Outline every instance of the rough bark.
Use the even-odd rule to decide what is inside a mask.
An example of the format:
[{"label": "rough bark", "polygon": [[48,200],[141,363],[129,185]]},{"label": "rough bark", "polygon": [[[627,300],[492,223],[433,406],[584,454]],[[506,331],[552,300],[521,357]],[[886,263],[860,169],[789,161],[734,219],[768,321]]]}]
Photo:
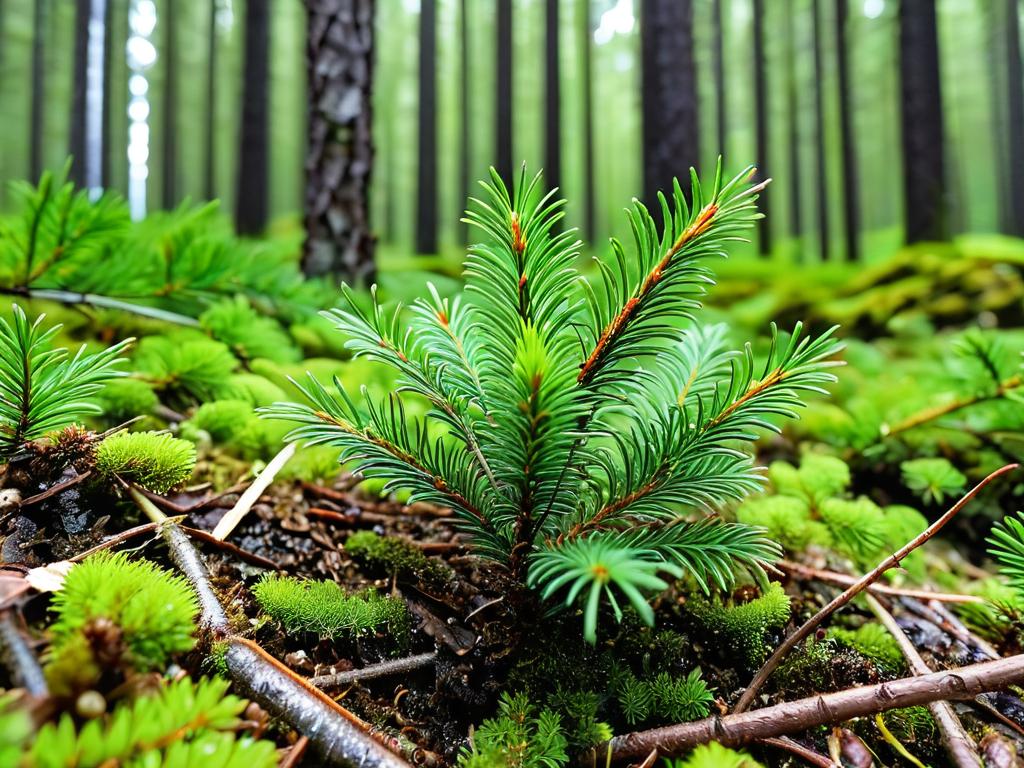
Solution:
[{"label": "rough bark", "polygon": [[1008,233],[1017,236],[1024,236],[1024,175],[1020,172],[1024,165],[1024,82],[1022,72],[1019,11],[1018,0],[1006,0],[1006,18],[1004,22],[1007,63],[1006,86],[1006,103],[1009,155],[1006,164],[1010,170],[1009,176]]},{"label": "rough bark", "polygon": [[697,86],[694,53],[692,0],[645,0],[641,7],[643,183],[643,200],[660,225],[661,214],[657,199],[657,192],[671,193],[674,176],[685,181],[691,167],[699,165],[699,144]]},{"label": "rough bark", "polygon": [[309,96],[308,137],[306,168],[304,271],[308,275],[333,275],[370,282],[374,279],[374,242],[369,219],[369,187],[373,161],[371,98],[374,31],[374,0],[306,0],[308,16],[307,63]]},{"label": "rough bark", "polygon": [[559,0],[545,0],[545,115],[544,120],[545,154],[544,170],[546,188],[561,187],[561,123],[560,119],[561,101],[560,74],[559,15]]},{"label": "rough bark", "polygon": [[712,0],[711,18],[712,22],[712,66],[714,78],[716,99],[716,140],[718,154],[725,158],[727,127],[726,116],[727,112],[724,58],[723,0]]},{"label": "rough bark", "polygon": [[836,0],[835,19],[839,101],[839,118],[842,165],[845,249],[847,260],[860,260],[859,173],[858,169],[855,132],[853,128],[853,111],[849,65],[851,43],[848,36],[849,20],[847,0]]},{"label": "rough bark", "polygon": [[437,0],[421,0],[419,43],[419,117],[418,140],[417,202],[416,251],[420,254],[435,254],[438,249],[437,226],[437,202],[438,194],[437,171],[437,90],[436,69],[437,47]]},{"label": "rough bark", "polygon": [[944,241],[949,235],[946,190],[944,140],[935,0],[902,0],[899,4],[899,38],[901,85],[901,113],[905,211],[905,241],[911,243],[927,240]]},{"label": "rough bark", "polygon": [[208,0],[208,27],[206,71],[207,88],[204,121],[204,161],[203,194],[208,201],[216,198],[215,183],[215,117],[217,106],[217,90],[216,86],[217,74],[217,0]]},{"label": "rough bark", "polygon": [[513,37],[512,14],[512,0],[497,0],[497,43],[496,47],[497,63],[496,102],[496,170],[510,189],[513,177],[512,118],[513,77],[512,62]]},{"label": "rough bark", "polygon": [[44,40],[46,25],[48,0],[35,0],[33,11],[33,33],[31,71],[32,71],[30,116],[29,177],[33,182],[38,180],[42,170],[42,149],[45,124],[46,71],[44,59]]},{"label": "rough bark", "polygon": [[[171,210],[179,203],[178,180],[177,118],[178,100],[178,46],[176,30],[177,23],[176,0],[164,0],[164,14],[158,21],[163,28],[162,47],[159,56],[163,59],[164,79],[164,88],[161,120],[162,128],[162,204],[164,209]],[[254,4],[249,0],[249,8]],[[243,125],[243,143],[245,129]]]},{"label": "rough bark", "polygon": [[593,243],[596,237],[595,204],[594,140],[593,119],[593,86],[592,75],[593,31],[589,0],[581,0],[580,9],[581,53],[582,63],[581,74],[583,93],[582,121],[584,186],[583,193],[583,232],[587,241]]},{"label": "rough bark", "polygon": [[72,98],[69,132],[69,149],[70,160],[69,179],[79,186],[84,184],[86,141],[86,111],[89,22],[91,13],[91,0],[76,0],[75,25],[75,39],[73,55]]},{"label": "rough bark", "polygon": [[[755,152],[758,169],[757,180],[764,180],[770,176],[769,165],[768,89],[767,82],[767,62],[765,52],[765,9],[764,0],[753,0],[753,52],[755,103]],[[772,248],[768,197],[763,194],[759,200],[759,208],[763,216],[758,223],[759,250],[762,255],[770,255]]]},{"label": "rough bark", "polygon": [[820,255],[823,260],[828,258],[830,249],[830,236],[828,206],[823,87],[824,70],[821,51],[823,30],[821,0],[813,0],[812,16],[813,20],[814,100],[815,122],[816,190],[816,204],[817,222],[820,250]]}]

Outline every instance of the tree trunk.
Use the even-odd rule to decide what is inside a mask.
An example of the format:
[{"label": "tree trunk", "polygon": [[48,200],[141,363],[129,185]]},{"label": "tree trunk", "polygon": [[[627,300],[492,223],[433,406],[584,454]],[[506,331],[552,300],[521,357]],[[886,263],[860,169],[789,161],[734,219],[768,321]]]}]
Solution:
[{"label": "tree trunk", "polygon": [[840,139],[842,158],[844,225],[846,258],[851,261],[860,260],[859,174],[855,142],[856,138],[852,123],[853,112],[849,71],[849,61],[851,45],[848,34],[849,20],[847,0],[836,0],[835,21],[839,99]]},{"label": "tree trunk", "polygon": [[561,132],[560,112],[561,108],[559,22],[559,0],[545,0],[545,85],[545,163],[544,167],[546,188],[561,187]]},{"label": "tree trunk", "polygon": [[790,216],[790,233],[799,254],[803,252],[802,241],[803,230],[801,204],[801,183],[799,121],[799,106],[796,67],[797,54],[795,20],[792,0],[786,0],[786,20],[787,51],[786,74],[788,122],[788,158],[789,162],[788,173],[789,177],[788,181]]},{"label": "tree trunk", "polygon": [[497,0],[497,42],[496,125],[496,170],[511,190],[513,176],[512,117],[513,76],[512,69],[513,32],[512,19],[512,0]]},{"label": "tree trunk", "polygon": [[206,72],[207,88],[204,121],[204,163],[203,194],[208,201],[217,198],[215,188],[215,117],[217,106],[217,90],[216,86],[217,74],[217,0],[208,0],[209,5]]},{"label": "tree trunk", "polygon": [[1020,237],[1024,236],[1024,176],[1021,171],[1024,167],[1024,83],[1022,79],[1022,69],[1018,0],[1006,0],[1005,38],[1006,42],[1007,67],[1006,84],[1007,88],[1006,101],[1009,155],[1006,165],[1010,169],[1009,178],[1008,233]]},{"label": "tree trunk", "polygon": [[823,86],[824,70],[821,51],[823,30],[821,0],[813,0],[813,42],[815,114],[816,200],[820,255],[822,260],[827,260],[830,252],[830,239],[828,202]]},{"label": "tree trunk", "polygon": [[724,59],[723,0],[712,0],[711,16],[712,20],[712,65],[714,77],[716,100],[716,127],[717,151],[720,156],[725,157],[727,128],[726,117],[727,110]]},{"label": "tree trunk", "polygon": [[[470,181],[470,146],[471,142],[470,123],[469,49],[468,20],[468,0],[459,0],[459,73],[460,91],[459,114],[459,195],[458,204],[461,210],[468,204]],[[468,242],[468,226],[461,222],[458,230],[461,244]]]},{"label": "tree trunk", "polygon": [[[178,78],[178,57],[176,27],[177,18],[176,0],[164,0],[164,17],[158,21],[163,25],[162,49],[159,54],[163,60],[164,76],[164,86],[162,110],[162,205],[165,210],[170,210],[176,207],[179,201],[178,184],[177,138]],[[243,125],[243,141],[245,129]]]},{"label": "tree trunk", "polygon": [[696,167],[699,162],[698,110],[693,37],[693,0],[645,0],[642,6],[641,27],[642,71],[643,200],[660,227],[662,214],[656,194],[661,191],[670,197],[674,176],[685,182],[690,167]]},{"label": "tree trunk", "polygon": [[73,55],[72,98],[69,132],[69,153],[71,157],[69,175],[69,179],[79,186],[84,185],[85,175],[87,92],[88,42],[89,22],[91,14],[91,0],[76,0],[75,25],[75,41]]},{"label": "tree trunk", "polygon": [[[768,170],[769,138],[767,92],[767,65],[765,48],[764,0],[753,0],[753,14],[752,19],[755,103],[756,161],[758,165],[758,178],[763,180],[771,175]],[[758,221],[759,250],[762,255],[769,256],[772,250],[770,220],[768,216],[768,196],[763,192],[759,199],[759,208],[764,217]]]},{"label": "tree trunk", "polygon": [[[100,185],[106,189],[113,188],[111,159],[114,148],[112,144],[112,121],[114,117],[110,104],[113,85],[113,50],[114,40],[112,27],[113,23],[113,10],[114,0],[106,0],[104,11],[103,83],[103,108],[101,134],[101,152]],[[118,119],[124,119],[123,115],[118,115]]]},{"label": "tree trunk", "polygon": [[42,171],[42,160],[43,138],[45,128],[46,74],[44,59],[44,43],[47,18],[47,8],[48,0],[35,0],[34,7],[32,53],[31,70],[32,68],[30,119],[29,176],[33,183],[38,181]]},{"label": "tree trunk", "polygon": [[901,110],[905,211],[905,241],[911,243],[926,240],[948,240],[948,215],[945,197],[946,190],[943,119],[940,83],[935,0],[901,0],[899,7],[899,34],[901,85]]},{"label": "tree trunk", "polygon": [[583,193],[583,230],[585,239],[591,244],[596,239],[594,149],[592,60],[593,52],[593,30],[591,17],[590,0],[581,0],[580,15],[581,19],[580,30],[582,34],[581,49],[582,66],[581,73],[583,96],[582,119],[584,188]]},{"label": "tree trunk", "polygon": [[302,266],[308,276],[332,274],[354,280],[374,281],[374,242],[369,219],[369,186],[373,160],[371,96],[372,84],[374,0],[306,0],[308,16],[307,65],[308,70],[309,106],[305,209],[306,238]]},{"label": "tree trunk", "polygon": [[437,171],[437,122],[436,37],[437,33],[436,0],[421,0],[419,44],[419,119],[418,142],[417,203],[416,250],[418,254],[433,254],[438,252],[437,227],[437,200],[438,194]]},{"label": "tree trunk", "polygon": [[269,0],[247,0],[245,15],[243,98],[235,224],[237,233],[244,235],[262,234],[266,226],[268,206],[268,140]]}]

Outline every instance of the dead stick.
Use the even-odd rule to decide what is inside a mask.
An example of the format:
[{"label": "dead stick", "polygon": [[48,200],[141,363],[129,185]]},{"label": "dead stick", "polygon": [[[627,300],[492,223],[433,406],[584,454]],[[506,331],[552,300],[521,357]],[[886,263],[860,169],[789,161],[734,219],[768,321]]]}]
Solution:
[{"label": "dead stick", "polygon": [[639,760],[655,748],[665,757],[677,756],[694,747],[715,740],[731,747],[739,747],[759,739],[801,732],[808,729],[894,709],[927,704],[943,700],[967,700],[983,692],[997,690],[1024,681],[1024,654],[959,668],[790,701],[756,710],[695,721],[617,736],[585,753],[579,764],[588,765],[597,757],[603,760],[607,750],[611,748],[611,759],[616,761]]},{"label": "dead stick", "polygon": [[833,760],[787,737],[769,737],[757,740],[761,744],[787,752],[818,768],[840,768]]},{"label": "dead stick", "polygon": [[996,478],[1017,468],[1019,464],[1009,464],[991,473],[966,494],[952,507],[924,531],[893,554],[885,558],[871,571],[859,579],[786,638],[757,673],[737,703],[734,712],[741,713],[749,708],[759,690],[789,651],[814,631],[819,624],[881,577],[884,572],[897,565],[913,551],[928,541],[976,496],[980,491]]},{"label": "dead stick", "polygon": [[64,491],[82,482],[91,476],[93,470],[88,470],[69,479],[56,484],[44,491],[28,498],[21,502],[22,507],[30,506],[43,501]]},{"label": "dead stick", "polygon": [[[937,701],[927,705],[938,727],[941,739],[948,752],[952,762],[958,768],[979,768],[981,761],[975,745],[964,729],[960,720],[949,703],[944,701]],[[917,675],[926,675],[931,671],[917,649],[890,613],[873,595],[865,594],[865,600],[878,620],[895,639],[907,661],[910,671]]]},{"label": "dead stick", "polygon": [[410,672],[433,664],[437,656],[436,651],[383,662],[360,669],[351,670],[339,673],[314,677],[309,680],[310,684],[318,688],[337,688],[352,684],[357,682],[401,673]]},{"label": "dead stick", "polygon": [[35,655],[27,643],[21,630],[14,620],[10,610],[0,611],[0,649],[5,651],[3,657],[11,675],[12,682],[23,688],[32,696],[45,697],[49,692],[45,676]]},{"label": "dead stick", "polygon": [[[983,604],[987,602],[984,598],[974,595],[945,593],[895,587],[883,584],[872,584],[866,588],[873,593],[898,596],[911,597],[919,599],[953,603],[970,603]],[[843,586],[851,586],[857,582],[857,577],[835,571],[818,569],[795,562],[784,560],[774,563],[776,567],[790,574],[831,583]]]},{"label": "dead stick", "polygon": [[301,761],[309,745],[309,739],[305,736],[301,736],[289,750],[279,764],[279,768],[295,768]]}]

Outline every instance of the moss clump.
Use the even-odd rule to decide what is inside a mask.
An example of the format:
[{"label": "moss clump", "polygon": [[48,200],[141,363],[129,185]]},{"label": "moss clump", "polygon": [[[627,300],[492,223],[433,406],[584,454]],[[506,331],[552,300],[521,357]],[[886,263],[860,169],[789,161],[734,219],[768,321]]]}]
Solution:
[{"label": "moss clump", "polygon": [[150,386],[141,380],[130,378],[119,378],[106,383],[102,390],[94,397],[102,412],[102,421],[109,424],[120,424],[141,415],[149,415],[160,402]]},{"label": "moss clump", "polygon": [[416,580],[435,585],[445,584],[450,578],[452,574],[444,564],[427,556],[416,545],[397,537],[383,537],[371,531],[361,531],[350,536],[345,544],[345,549],[352,557],[372,567],[377,568],[399,578],[410,580]]},{"label": "moss clump", "polygon": [[206,431],[215,442],[225,442],[230,440],[235,432],[243,425],[256,418],[250,403],[244,400],[232,399],[225,399],[205,403],[198,408],[189,420],[196,429]]},{"label": "moss clump", "polygon": [[171,334],[143,338],[134,357],[136,369],[171,406],[184,406],[199,401],[215,400],[230,395],[232,374],[239,363],[227,346],[195,331],[181,331]]},{"label": "moss clump", "polygon": [[810,543],[830,547],[832,540],[828,528],[821,522],[811,519],[806,503],[802,500],[794,497],[780,495],[755,498],[744,502],[737,511],[737,521],[749,525],[757,525],[765,528],[768,537],[778,542],[787,550],[793,552],[802,552]]},{"label": "moss clump", "polygon": [[686,759],[665,760],[665,768],[763,768],[762,764],[750,757],[747,753],[730,749],[717,742],[710,742],[694,749]]},{"label": "moss clump", "polygon": [[238,296],[214,305],[199,317],[200,325],[219,341],[225,344],[242,360],[251,360],[255,358],[265,358],[277,363],[295,363],[301,358],[299,352],[288,335],[277,322],[258,313],[244,297]]},{"label": "moss clump", "polygon": [[283,445],[283,438],[294,425],[284,422],[275,422],[259,419],[249,401],[238,399],[224,399],[205,403],[196,410],[191,419],[182,424],[181,435],[197,443],[205,432],[219,446],[226,449],[235,456],[249,461],[271,458]]},{"label": "moss clump", "polygon": [[835,641],[839,646],[854,650],[871,660],[886,674],[893,675],[900,673],[905,667],[905,659],[896,641],[884,627],[875,623],[866,623],[855,629],[833,628],[828,631],[827,637]]},{"label": "moss clump", "polygon": [[696,668],[684,677],[675,677],[663,671],[650,680],[640,680],[630,673],[620,675],[617,681],[616,697],[625,720],[631,725],[649,722],[689,722],[707,716],[714,698],[702,676],[701,668]]},{"label": "moss clump", "polygon": [[117,477],[156,493],[165,493],[191,476],[196,460],[195,447],[187,441],[175,438],[165,434],[150,432],[129,433],[121,432],[104,439],[96,449],[95,466],[100,475],[107,478]]},{"label": "moss clump", "polygon": [[769,639],[770,634],[782,629],[790,618],[790,599],[781,586],[773,581],[761,596],[742,604],[728,606],[717,600],[710,601],[698,598],[689,602],[687,606],[689,612],[705,631],[723,638],[727,649],[740,655],[750,667],[759,666],[767,657],[771,646]]},{"label": "moss clump", "polygon": [[473,735],[469,747],[460,753],[457,765],[461,768],[558,768],[569,762],[568,743],[563,733],[560,715],[549,709],[541,709],[532,703],[525,694],[511,695],[505,692],[501,698],[497,715],[482,722]]},{"label": "moss clump", "polygon": [[143,671],[162,668],[172,654],[189,651],[194,645],[196,599],[186,581],[146,561],[132,561],[124,555],[102,552],[71,568],[53,602],[56,618],[50,629],[53,639],[46,671],[52,687],[56,693],[83,689],[97,680],[104,668],[120,665]]},{"label": "moss clump", "polygon": [[250,373],[240,373],[232,376],[229,381],[228,388],[230,392],[230,398],[244,400],[254,407],[263,406],[268,406],[276,402],[281,402],[287,400],[287,396],[284,390],[271,381],[262,376]]},{"label": "moss clump", "polygon": [[283,480],[300,480],[310,482],[326,481],[337,477],[341,470],[338,460],[338,452],[336,448],[329,446],[308,446],[299,449],[294,456],[282,469],[277,478]]},{"label": "moss clump", "polygon": [[253,587],[253,593],[262,611],[279,623],[289,632],[309,632],[322,637],[353,639],[379,631],[386,632],[399,647],[407,645],[410,626],[408,612],[404,602],[399,599],[380,595],[372,590],[356,594],[348,594],[334,581],[308,581],[268,574]]}]

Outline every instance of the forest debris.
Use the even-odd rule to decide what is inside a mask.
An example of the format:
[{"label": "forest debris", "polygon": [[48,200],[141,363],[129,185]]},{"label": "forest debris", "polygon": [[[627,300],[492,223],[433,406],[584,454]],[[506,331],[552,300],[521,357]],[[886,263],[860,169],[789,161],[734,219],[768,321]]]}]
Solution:
[{"label": "forest debris", "polygon": [[454,623],[445,622],[430,611],[420,602],[407,598],[406,602],[411,612],[421,620],[423,629],[431,638],[447,647],[458,656],[464,656],[475,646],[477,638],[475,634],[467,629]]},{"label": "forest debris", "polygon": [[981,739],[980,746],[983,757],[985,768],[1017,768],[1020,764],[1015,746],[1007,739],[994,731],[990,731]]},{"label": "forest debris", "polygon": [[47,696],[49,692],[45,677],[36,657],[26,641],[24,634],[15,621],[11,610],[0,611],[0,648],[3,652],[2,658],[10,673],[12,681],[33,696],[40,697]]},{"label": "forest debris", "polygon": [[748,709],[757,693],[788,652],[808,636],[827,618],[880,578],[884,572],[896,566],[912,552],[929,540],[975,497],[981,490],[998,477],[1018,468],[1020,464],[1008,464],[992,472],[967,493],[955,504],[924,531],[894,553],[885,558],[869,572],[831,601],[784,640],[755,676],[734,708],[734,712],[740,713]]},{"label": "forest debris", "polygon": [[[977,768],[981,761],[976,747],[950,704],[944,701],[937,701],[927,705],[938,727],[942,741],[948,752],[952,762],[958,768]],[[921,675],[927,674],[931,671],[916,648],[891,615],[873,595],[866,594],[865,599],[878,620],[889,632],[897,642],[907,661],[909,669],[915,674]]]},{"label": "forest debris", "polygon": [[[895,587],[878,583],[869,585],[866,589],[871,592],[878,594],[909,597],[925,600],[955,603],[966,603],[985,604],[986,600],[982,597],[973,595],[935,592]],[[851,586],[857,582],[857,577],[834,571],[814,568],[803,564],[790,561],[782,560],[773,564],[787,573],[805,578],[814,579],[843,586]]]},{"label": "forest debris", "polygon": [[212,533],[213,537],[222,541],[227,538],[234,529],[249,511],[252,506],[269,486],[280,471],[296,452],[298,443],[289,443],[277,453],[244,492],[232,509],[223,516]]},{"label": "forest debris", "polygon": [[318,688],[338,688],[362,681],[416,670],[434,663],[438,654],[435,651],[429,652],[398,659],[385,661],[368,667],[350,670],[334,674],[317,676],[309,680],[310,684]]},{"label": "forest debris", "polygon": [[53,592],[59,590],[63,585],[64,579],[74,563],[64,560],[31,569],[25,574],[25,580],[28,585],[39,592]]},{"label": "forest debris", "polygon": [[758,739],[796,733],[822,725],[841,722],[889,710],[947,700],[968,700],[981,693],[1024,682],[1024,654],[1006,658],[827,694],[821,694],[754,710],[620,735],[586,752],[580,760],[580,765],[587,765],[610,748],[612,761],[638,760],[656,748],[665,757],[677,756],[697,745],[714,740],[731,747],[739,747]]},{"label": "forest debris", "polygon": [[[787,737],[771,737],[758,740],[761,744],[787,752],[818,768],[841,768],[841,764]],[[656,755],[656,751],[651,752]]]}]

